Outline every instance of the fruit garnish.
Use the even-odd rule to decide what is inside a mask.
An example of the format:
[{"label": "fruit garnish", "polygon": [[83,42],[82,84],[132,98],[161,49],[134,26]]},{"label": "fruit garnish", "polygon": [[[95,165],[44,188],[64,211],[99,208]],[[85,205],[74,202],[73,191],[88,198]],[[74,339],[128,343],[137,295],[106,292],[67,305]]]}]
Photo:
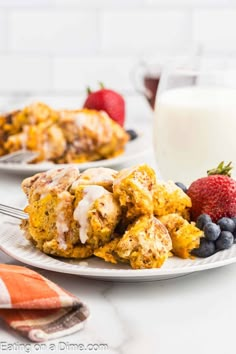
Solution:
[{"label": "fruit garnish", "polygon": [[204,232],[205,238],[209,240],[210,241],[216,241],[220,235],[221,231],[220,227],[217,224],[210,222],[205,225],[203,230]]},{"label": "fruit garnish", "polygon": [[208,223],[212,222],[212,221],[209,215],[205,214],[202,214],[197,218],[196,222],[196,226],[201,230],[203,230],[205,225]]},{"label": "fruit garnish", "polygon": [[234,238],[231,232],[227,231],[222,231],[219,237],[216,242],[216,249],[219,250],[229,249],[233,244],[234,242]]},{"label": "fruit garnish", "polygon": [[204,238],[201,238],[200,242],[200,246],[199,247],[192,250],[191,253],[193,255],[201,258],[205,258],[210,256],[214,254],[216,249],[215,244],[213,241],[210,241]]},{"label": "fruit garnish", "polygon": [[129,140],[131,141],[136,139],[138,136],[137,132],[136,131],[132,129],[128,129],[127,131],[126,129],[126,132],[129,136]]},{"label": "fruit garnish", "polygon": [[236,227],[235,228],[235,224],[234,220],[231,219],[226,217],[224,217],[219,220],[218,221],[217,223],[220,227],[222,231],[229,231],[229,232],[233,233]]},{"label": "fruit garnish", "polygon": [[232,169],[231,162],[225,165],[222,161],[217,168],[209,171],[207,177],[200,178],[192,183],[189,188],[187,192],[188,196],[190,197],[192,202],[191,215],[192,219],[195,220],[202,214],[206,214],[210,216],[213,222],[215,222],[223,217],[234,217],[236,214],[236,181],[230,177],[230,173]]},{"label": "fruit garnish", "polygon": [[[204,238],[202,238],[199,247],[192,250],[192,254],[198,257],[204,257],[202,258],[208,257],[217,252],[222,250],[229,249],[236,241],[236,217],[228,218],[229,217],[224,217],[218,220],[217,223],[213,223],[210,217],[206,214],[201,214],[197,219],[196,225],[203,230],[204,234]],[[213,251],[215,247],[215,252]]]},{"label": "fruit garnish", "polygon": [[123,127],[125,120],[125,100],[120,94],[115,91],[108,89],[106,89],[102,83],[98,83],[100,84],[100,89],[94,92],[89,88],[87,88],[87,92],[88,96],[84,104],[83,108],[93,109],[101,111],[105,111],[109,116],[112,119]]},{"label": "fruit garnish", "polygon": [[226,175],[230,177],[231,177],[231,173],[233,166],[232,167],[232,162],[230,162],[226,165],[224,165],[224,161],[223,161],[217,166],[218,167],[207,171],[208,176],[213,175]]}]

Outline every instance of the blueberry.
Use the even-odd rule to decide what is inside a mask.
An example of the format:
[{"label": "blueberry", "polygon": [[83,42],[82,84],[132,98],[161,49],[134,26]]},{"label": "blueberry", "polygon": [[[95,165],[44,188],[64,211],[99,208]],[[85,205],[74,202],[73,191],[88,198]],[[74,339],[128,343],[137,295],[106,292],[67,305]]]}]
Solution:
[{"label": "blueberry", "polygon": [[234,238],[232,233],[228,231],[222,231],[220,234],[219,238],[216,241],[216,246],[217,250],[221,250],[228,249],[232,246],[234,242]]},{"label": "blueberry", "polygon": [[203,230],[204,226],[208,223],[212,222],[212,221],[209,215],[205,214],[201,214],[197,219],[196,226],[201,230]]},{"label": "blueberry", "polygon": [[233,233],[234,241],[235,244],[236,242],[236,228]]},{"label": "blueberry", "polygon": [[235,228],[236,226],[236,217],[232,217],[231,220],[233,220],[235,224]]},{"label": "blueberry", "polygon": [[235,228],[235,224],[233,220],[229,218],[225,217],[224,217],[220,219],[217,223],[220,227],[222,231],[228,231],[232,233],[234,232]]},{"label": "blueberry", "polygon": [[215,243],[204,238],[201,238],[200,243],[200,244],[199,248],[196,248],[192,250],[191,254],[193,254],[193,255],[201,258],[205,258],[210,256],[214,254],[216,249],[215,248]]},{"label": "blueberry", "polygon": [[217,224],[210,222],[206,224],[205,225],[203,229],[206,239],[210,241],[216,241],[218,238],[221,232],[221,231],[220,227]]},{"label": "blueberry", "polygon": [[126,130],[126,132],[129,136],[130,137],[130,141],[135,140],[138,136],[137,132],[131,129],[130,130]]},{"label": "blueberry", "polygon": [[179,182],[175,182],[175,183],[179,188],[183,190],[183,192],[187,193],[187,188],[183,183]]}]

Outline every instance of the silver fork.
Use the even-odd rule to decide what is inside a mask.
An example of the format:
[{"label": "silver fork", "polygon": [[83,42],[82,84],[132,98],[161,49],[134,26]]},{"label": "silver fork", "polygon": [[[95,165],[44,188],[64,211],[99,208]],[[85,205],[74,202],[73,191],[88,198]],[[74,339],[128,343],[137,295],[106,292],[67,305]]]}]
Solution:
[{"label": "silver fork", "polygon": [[38,156],[38,152],[33,152],[29,150],[23,149],[22,149],[12,153],[8,154],[1,157],[0,158],[0,163],[28,163],[30,162]]},{"label": "silver fork", "polygon": [[13,207],[1,204],[0,205],[0,214],[2,214],[6,215],[19,219],[24,220],[28,219],[28,214],[23,211],[23,210]]}]

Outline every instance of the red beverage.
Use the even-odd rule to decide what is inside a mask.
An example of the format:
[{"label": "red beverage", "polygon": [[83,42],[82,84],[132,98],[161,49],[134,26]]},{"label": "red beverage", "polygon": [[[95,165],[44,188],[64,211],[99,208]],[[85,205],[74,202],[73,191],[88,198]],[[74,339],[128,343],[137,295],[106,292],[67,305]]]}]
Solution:
[{"label": "red beverage", "polygon": [[145,62],[142,61],[136,65],[131,73],[132,73],[132,77],[135,89],[146,98],[151,108],[154,109],[156,95],[160,80],[162,70],[162,66],[159,64],[149,64]]},{"label": "red beverage", "polygon": [[160,75],[156,76],[153,76],[146,74],[143,79],[145,90],[146,88],[145,96],[147,99],[152,109],[154,109],[155,104],[155,100],[158,87],[160,79]]}]

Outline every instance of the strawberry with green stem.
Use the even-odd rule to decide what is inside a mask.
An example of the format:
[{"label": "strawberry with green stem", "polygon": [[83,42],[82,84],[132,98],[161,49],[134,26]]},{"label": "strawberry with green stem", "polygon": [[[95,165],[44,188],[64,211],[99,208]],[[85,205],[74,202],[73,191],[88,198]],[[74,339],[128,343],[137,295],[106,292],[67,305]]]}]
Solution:
[{"label": "strawberry with green stem", "polygon": [[123,127],[125,120],[125,102],[123,97],[118,93],[110,89],[106,89],[102,83],[100,83],[100,90],[92,92],[90,88],[87,89],[88,96],[84,104],[84,108],[93,109],[101,111],[105,111],[109,116],[112,119]]},{"label": "strawberry with green stem", "polygon": [[192,202],[191,215],[194,221],[197,219],[199,215],[204,214],[208,214],[211,218],[213,222],[215,222],[224,216],[228,217],[232,217],[236,216],[236,181],[231,177],[231,173],[232,167],[231,162],[224,166],[224,162],[221,162],[217,168],[207,171],[208,176],[199,179],[193,182],[188,189],[187,193],[191,199]]}]

